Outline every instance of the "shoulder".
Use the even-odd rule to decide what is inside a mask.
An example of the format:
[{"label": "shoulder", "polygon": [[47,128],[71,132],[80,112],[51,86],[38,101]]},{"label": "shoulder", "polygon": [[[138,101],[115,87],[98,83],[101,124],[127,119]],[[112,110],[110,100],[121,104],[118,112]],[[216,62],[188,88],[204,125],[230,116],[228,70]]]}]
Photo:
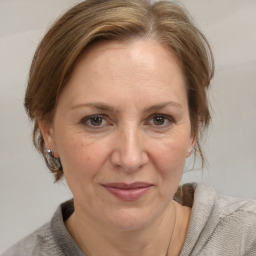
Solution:
[{"label": "shoulder", "polygon": [[44,225],[33,233],[26,237],[6,251],[2,256],[17,256],[15,255],[24,256],[50,256],[48,255],[61,256],[68,255],[85,256],[82,252],[79,247],[73,239],[66,228],[65,224],[65,220],[73,213],[74,209],[73,200],[69,200],[61,204],[57,209],[50,222]]},{"label": "shoulder", "polygon": [[37,256],[56,255],[60,255],[58,248],[53,238],[52,233],[50,227],[50,223],[47,223],[14,245],[5,252],[2,256],[13,256],[17,255],[22,256]]},{"label": "shoulder", "polygon": [[227,197],[229,196],[216,195],[214,207],[209,222],[217,222],[214,230],[211,235],[213,239],[216,239],[216,241],[222,241],[222,244],[228,243],[232,245],[233,250],[242,252],[238,255],[246,254],[247,255],[256,255],[256,202],[255,200]]},{"label": "shoulder", "polygon": [[189,255],[256,255],[256,201],[248,199],[234,198],[226,196],[218,195],[213,188],[204,184],[201,184],[196,186],[194,194],[194,202],[193,204],[190,225],[187,236],[187,244],[191,251]]},{"label": "shoulder", "polygon": [[[196,190],[195,195],[195,201],[196,207],[195,211],[202,210],[202,206],[199,207],[198,204],[206,206],[205,210],[208,209],[208,225],[212,224],[216,228],[214,229],[226,226],[228,231],[226,232],[239,229],[239,234],[243,230],[247,231],[247,235],[251,228],[252,229],[255,230],[255,225],[253,228],[252,224],[256,224],[256,200],[239,198],[230,197],[217,194],[213,188],[204,184],[200,184]],[[254,233],[256,237],[256,232],[254,232]]]}]

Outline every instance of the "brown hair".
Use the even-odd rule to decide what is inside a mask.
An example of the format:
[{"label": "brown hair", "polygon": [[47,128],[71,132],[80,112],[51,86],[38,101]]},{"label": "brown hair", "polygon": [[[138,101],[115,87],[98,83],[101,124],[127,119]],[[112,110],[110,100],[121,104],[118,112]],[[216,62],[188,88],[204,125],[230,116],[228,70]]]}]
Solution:
[{"label": "brown hair", "polygon": [[33,140],[36,147],[43,155],[48,167],[55,175],[56,182],[63,174],[56,161],[47,157],[44,141],[37,122],[36,117],[51,122],[53,118],[59,95],[64,88],[65,84],[79,57],[88,46],[97,41],[104,40],[113,40],[126,41],[136,38],[151,38],[169,47],[173,50],[181,62],[187,83],[187,89],[192,135],[198,138],[193,153],[198,153],[202,160],[203,167],[204,159],[199,139],[202,131],[208,126],[210,119],[209,107],[206,92],[214,72],[214,64],[211,49],[205,37],[193,23],[187,11],[177,4],[169,1],[160,1],[153,3],[146,0],[87,0],[78,4],[68,11],[56,21],[43,38],[36,51],[31,65],[24,105],[30,118],[34,123]]}]

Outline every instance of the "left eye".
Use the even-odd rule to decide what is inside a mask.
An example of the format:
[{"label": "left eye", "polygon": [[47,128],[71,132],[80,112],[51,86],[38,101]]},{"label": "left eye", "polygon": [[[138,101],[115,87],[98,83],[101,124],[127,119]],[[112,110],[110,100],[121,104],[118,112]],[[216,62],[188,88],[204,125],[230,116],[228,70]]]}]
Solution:
[{"label": "left eye", "polygon": [[154,126],[166,126],[170,124],[171,124],[172,120],[170,116],[163,115],[157,114],[159,115],[154,115],[150,121],[149,123],[153,125]]}]

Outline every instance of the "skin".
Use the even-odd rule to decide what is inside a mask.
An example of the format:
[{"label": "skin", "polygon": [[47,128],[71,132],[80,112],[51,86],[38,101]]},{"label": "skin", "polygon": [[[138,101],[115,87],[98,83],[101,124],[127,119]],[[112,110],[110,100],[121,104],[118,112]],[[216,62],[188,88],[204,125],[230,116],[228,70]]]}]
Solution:
[{"label": "skin", "polygon": [[[82,250],[89,255],[166,255],[172,229],[174,231],[168,255],[178,255],[184,242],[190,217],[190,208],[183,207],[176,203],[172,204],[172,199],[179,185],[183,170],[185,161],[193,147],[195,140],[191,135],[191,128],[186,91],[186,86],[181,66],[173,52],[162,45],[152,40],[141,39],[123,43],[114,41],[110,42],[98,43],[90,47],[79,59],[68,82],[59,99],[53,122],[49,123],[38,119],[40,128],[47,148],[53,149],[56,157],[60,157],[67,182],[74,196],[75,211],[66,222],[67,228]],[[114,196],[105,189],[102,184],[117,182],[133,183],[138,181],[152,184],[148,192],[139,199],[127,202]],[[91,119],[92,115],[99,116],[95,119]]]}]

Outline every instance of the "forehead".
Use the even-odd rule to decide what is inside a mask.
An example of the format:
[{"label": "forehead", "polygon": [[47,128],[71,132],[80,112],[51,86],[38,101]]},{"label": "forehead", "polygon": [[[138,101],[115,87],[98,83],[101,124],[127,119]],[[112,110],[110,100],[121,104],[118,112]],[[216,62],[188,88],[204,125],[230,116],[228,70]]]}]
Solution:
[{"label": "forehead", "polygon": [[[86,59],[90,59],[87,64],[92,64],[91,61],[98,64],[98,66],[91,65],[94,69],[111,64],[108,68],[111,68],[113,64],[119,64],[128,65],[127,67],[130,68],[134,67],[137,68],[139,67],[154,71],[154,72],[159,71],[163,68],[164,64],[169,72],[167,73],[174,71],[174,67],[175,65],[175,71],[183,72],[181,63],[178,58],[174,52],[171,48],[156,41],[152,39],[132,39],[134,40],[122,41],[100,41],[93,44],[88,47],[83,53],[79,59],[75,67],[76,69],[80,66],[86,63]],[[159,67],[159,62],[163,64]],[[133,64],[132,66],[129,65]]]},{"label": "forehead", "polygon": [[113,98],[121,95],[125,99],[125,94],[128,98],[128,93],[133,93],[134,97],[139,95],[143,96],[168,98],[169,96],[182,98],[186,97],[185,80],[181,66],[176,56],[171,50],[157,42],[150,40],[133,40],[135,41],[123,42],[115,41],[99,42],[89,47],[82,55],[77,62],[64,91],[68,91],[68,96],[78,99],[84,100],[97,96],[107,98],[108,95]]}]

